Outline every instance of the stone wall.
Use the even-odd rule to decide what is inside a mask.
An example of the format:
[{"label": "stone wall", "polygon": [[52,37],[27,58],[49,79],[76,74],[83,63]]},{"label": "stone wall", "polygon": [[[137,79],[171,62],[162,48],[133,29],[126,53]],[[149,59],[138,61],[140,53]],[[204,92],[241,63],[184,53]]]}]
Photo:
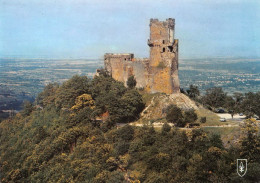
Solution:
[{"label": "stone wall", "polygon": [[152,93],[159,92],[170,94],[175,92],[179,92],[178,63],[178,40],[174,39],[174,32],[175,20],[170,18],[165,21],[160,21],[157,19],[150,19],[150,39],[148,39],[148,45],[150,48],[150,59],[138,59],[134,58],[134,54],[129,53],[125,54],[115,54],[109,53],[105,54],[104,59],[105,69],[111,74],[113,78],[126,84],[128,77],[134,75],[136,79],[137,83],[137,87],[141,88],[145,88],[147,91]]},{"label": "stone wall", "polygon": [[137,83],[136,87],[141,88],[145,88],[148,83],[148,74],[149,60],[147,59],[136,59],[134,58],[134,54],[116,54],[108,53],[104,55],[105,69],[111,74],[113,78],[126,84],[127,80],[130,76],[134,75],[137,82]]}]

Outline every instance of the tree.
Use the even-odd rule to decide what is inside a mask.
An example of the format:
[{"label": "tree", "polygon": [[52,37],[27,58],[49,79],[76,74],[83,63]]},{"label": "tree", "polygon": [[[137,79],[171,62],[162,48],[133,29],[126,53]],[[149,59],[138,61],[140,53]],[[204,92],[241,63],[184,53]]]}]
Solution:
[{"label": "tree", "polygon": [[249,120],[246,120],[244,125],[242,129],[244,134],[244,138],[243,136],[240,142],[241,146],[240,153],[241,157],[247,158],[249,162],[259,162],[260,160],[260,140],[258,132],[259,130],[257,124],[254,120]]},{"label": "tree", "polygon": [[128,150],[130,146],[129,142],[124,141],[120,141],[116,143],[115,142],[115,147],[114,147],[116,155],[119,156],[117,155],[122,155],[128,152]]},{"label": "tree", "polygon": [[205,96],[202,97],[202,100],[203,104],[208,105],[215,108],[219,107],[223,107],[224,106],[227,94],[225,93],[224,92],[221,87],[212,87],[214,88],[210,88],[206,90],[206,92]]},{"label": "tree", "polygon": [[164,123],[162,127],[161,132],[163,134],[167,134],[169,131],[170,133],[171,127],[168,123]]},{"label": "tree", "polygon": [[137,83],[135,78],[133,75],[129,77],[127,81],[127,86],[132,89],[133,88],[135,87]]},{"label": "tree", "polygon": [[243,100],[241,103],[240,107],[243,112],[248,116],[246,117],[252,117],[254,114],[260,116],[260,92],[256,93],[248,92],[247,94],[246,92]]},{"label": "tree", "polygon": [[122,100],[123,113],[121,114],[125,117],[122,118],[127,122],[129,122],[133,120],[138,119],[139,115],[144,108],[145,106],[144,102],[141,95],[139,94],[137,90],[133,89],[132,90],[125,91],[127,92],[123,95],[121,102]]},{"label": "tree", "polygon": [[221,139],[221,136],[218,134],[213,133],[209,138],[210,141],[210,145],[216,147],[221,148],[219,149],[223,149],[224,148],[223,143]]},{"label": "tree", "polygon": [[184,88],[180,88],[180,92],[186,95],[187,95],[187,93]]},{"label": "tree", "polygon": [[125,122],[129,122],[134,120],[138,118],[141,111],[144,109],[145,105],[141,96],[136,89],[127,89],[122,82],[119,82],[108,76],[101,75],[99,76],[95,76],[92,82],[92,96],[95,101],[95,112],[98,116],[106,112],[109,113],[109,119],[115,123]]},{"label": "tree", "polygon": [[255,95],[254,108],[254,112],[259,118],[260,116],[260,92],[257,92]]},{"label": "tree", "polygon": [[231,115],[232,119],[237,110],[236,109],[236,105],[234,104],[236,104],[234,99],[232,98],[234,97],[228,96],[226,97],[225,106],[224,104],[225,107]]},{"label": "tree", "polygon": [[195,113],[194,109],[189,109],[191,110],[185,111],[184,116],[184,121],[187,123],[191,123],[195,122],[198,118],[197,114]]},{"label": "tree", "polygon": [[233,96],[235,103],[235,111],[237,112],[241,112],[241,103],[243,102],[244,96],[242,93],[236,92],[233,94]]},{"label": "tree", "polygon": [[34,108],[32,103],[28,101],[25,101],[24,103],[22,113],[21,111],[22,116],[25,116],[23,117],[28,116],[29,116],[33,110]]},{"label": "tree", "polygon": [[97,72],[99,76],[110,77],[111,77],[111,76],[107,70],[102,68],[98,69],[97,68]]},{"label": "tree", "polygon": [[87,94],[83,94],[79,96],[76,99],[75,104],[71,109],[75,111],[77,111],[85,107],[90,107],[92,109],[96,106],[94,105],[95,103],[91,96],[92,95]]},{"label": "tree", "polygon": [[[247,172],[246,176],[244,178],[245,182],[259,182],[260,180],[259,174],[260,168],[260,143],[259,128],[255,120],[248,119],[250,120],[246,120],[244,125],[242,129],[243,135],[241,139],[240,137],[239,149],[238,147],[237,152],[239,152],[238,157],[241,158],[247,159],[248,163]],[[235,176],[231,178],[235,179],[233,181],[233,182],[237,182],[240,180],[237,180]]]},{"label": "tree", "polygon": [[180,127],[184,127],[186,124],[186,123],[183,118],[182,110],[178,107],[175,105],[171,105],[167,107],[166,114],[166,119],[168,122],[175,123],[176,126]]},{"label": "tree", "polygon": [[[122,96],[126,91],[127,90],[123,83],[115,80],[111,77],[110,76],[98,75],[100,76],[95,76],[91,82],[91,94],[92,98],[96,101],[97,108],[101,108],[105,109],[105,106],[103,105],[108,105],[107,101],[105,100],[110,99],[106,96],[110,95],[114,95],[118,98],[121,98]],[[101,112],[105,112],[107,111],[103,111]]]},{"label": "tree", "polygon": [[190,85],[189,89],[187,91],[188,96],[192,99],[196,99],[199,95],[200,97],[200,92],[197,86],[193,85]]},{"label": "tree", "polygon": [[42,92],[37,96],[36,101],[37,104],[42,106],[44,107],[50,104],[54,104],[55,102],[55,94],[57,90],[59,87],[60,86],[56,83],[52,83],[48,84],[44,89],[43,92]]},{"label": "tree", "polygon": [[90,80],[86,77],[88,76],[81,76],[75,75],[70,79],[62,84],[58,89],[56,92],[55,97],[55,103],[56,107],[61,108],[71,108],[75,103],[76,98],[81,95],[84,94],[90,94]]},{"label": "tree", "polygon": [[133,139],[134,135],[134,128],[130,125],[126,124],[128,125],[123,126],[123,127],[118,129],[116,133],[118,138],[118,139],[126,141],[131,141]]}]

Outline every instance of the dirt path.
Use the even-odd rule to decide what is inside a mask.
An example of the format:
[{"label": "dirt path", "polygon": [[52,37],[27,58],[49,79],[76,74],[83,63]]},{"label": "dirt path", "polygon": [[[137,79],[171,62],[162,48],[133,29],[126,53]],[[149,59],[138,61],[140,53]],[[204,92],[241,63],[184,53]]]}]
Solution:
[{"label": "dirt path", "polygon": [[[229,123],[229,125],[225,125],[211,126],[200,126],[197,128],[210,128],[208,127],[218,128],[233,127],[239,127],[239,124],[230,125]],[[152,126],[159,128],[157,127],[162,127],[164,123],[155,123],[147,125],[149,126],[154,125]],[[135,126],[141,127],[146,125],[143,124],[138,124],[130,123],[130,125]],[[169,123],[168,124],[173,127],[174,125],[175,124]],[[193,129],[191,128],[178,128],[181,129]],[[122,125],[119,126],[122,127]]]},{"label": "dirt path", "polygon": [[240,121],[244,121],[242,120],[246,119],[246,116],[242,115],[241,117],[239,114],[235,114],[232,119],[232,116],[228,113],[216,113],[216,115],[217,115],[221,118],[226,118],[227,120]]}]

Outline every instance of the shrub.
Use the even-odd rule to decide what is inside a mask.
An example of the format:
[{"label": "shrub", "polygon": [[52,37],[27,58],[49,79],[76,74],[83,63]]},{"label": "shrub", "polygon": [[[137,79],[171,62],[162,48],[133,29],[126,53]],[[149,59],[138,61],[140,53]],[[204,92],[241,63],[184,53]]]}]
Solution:
[{"label": "shrub", "polygon": [[206,117],[201,117],[200,120],[201,123],[206,123]]},{"label": "shrub", "polygon": [[116,143],[114,148],[115,150],[116,155],[119,156],[117,155],[122,155],[128,152],[128,150],[130,146],[131,145],[127,142],[123,141],[118,141],[120,142]]},{"label": "shrub", "polygon": [[168,122],[175,123],[176,126],[180,127],[184,127],[186,124],[186,123],[183,118],[182,110],[178,107],[175,105],[170,105],[166,110],[166,119]]},{"label": "shrub", "polygon": [[129,77],[127,81],[127,86],[130,88],[134,88],[135,87],[137,82],[136,81],[135,77],[133,75]]},{"label": "shrub", "polygon": [[164,63],[162,62],[160,62],[157,66],[158,68],[163,69],[166,67]]},{"label": "shrub", "polygon": [[31,102],[27,101],[25,101],[23,107],[23,111],[21,112],[22,116],[25,116],[23,117],[28,116],[29,116],[34,109],[33,104]]},{"label": "shrub", "polygon": [[117,130],[117,134],[118,138],[123,140],[128,141],[132,140],[134,136],[134,128],[131,126],[127,124],[128,125],[126,125],[121,128]]},{"label": "shrub", "polygon": [[196,113],[195,113],[194,109],[190,109],[192,110],[185,111],[184,117],[184,121],[187,123],[191,123],[195,122],[198,118]]},{"label": "shrub", "polygon": [[171,127],[168,123],[164,123],[162,127],[162,134],[166,134],[166,133],[170,132],[171,128]]}]

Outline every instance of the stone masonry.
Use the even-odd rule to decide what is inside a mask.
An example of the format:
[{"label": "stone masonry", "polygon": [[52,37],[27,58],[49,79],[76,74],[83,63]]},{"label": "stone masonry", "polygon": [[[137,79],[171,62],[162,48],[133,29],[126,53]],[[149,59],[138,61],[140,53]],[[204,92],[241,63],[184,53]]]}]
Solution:
[{"label": "stone masonry", "polygon": [[130,76],[134,75],[137,82],[137,88],[144,88],[148,92],[153,93],[160,92],[164,93],[169,94],[180,91],[180,88],[178,74],[178,40],[174,39],[175,19],[170,18],[165,21],[160,21],[157,19],[150,19],[150,39],[148,39],[148,45],[150,48],[150,59],[140,59],[134,58],[134,54],[130,53],[124,54],[105,53],[104,58],[105,69],[111,74],[113,78],[124,83],[126,85],[127,80]]}]

